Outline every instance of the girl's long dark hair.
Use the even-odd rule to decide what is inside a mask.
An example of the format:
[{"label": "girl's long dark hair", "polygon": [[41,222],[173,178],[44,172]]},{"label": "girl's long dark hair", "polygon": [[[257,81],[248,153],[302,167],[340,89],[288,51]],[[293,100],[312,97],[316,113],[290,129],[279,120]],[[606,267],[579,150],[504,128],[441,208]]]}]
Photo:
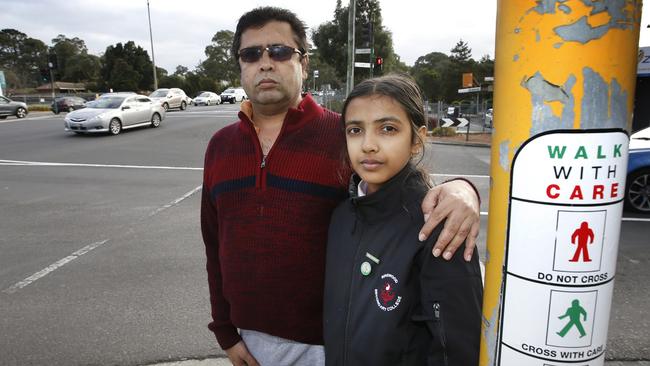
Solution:
[{"label": "girl's long dark hair", "polygon": [[[422,147],[420,155],[416,162],[410,161],[409,164],[427,186],[430,186],[430,180],[428,175],[419,165],[424,156],[425,143],[417,133],[418,129],[423,126],[427,127],[422,94],[416,82],[409,76],[405,74],[398,74],[394,73],[379,77],[367,79],[355,86],[344,102],[341,119],[343,129],[345,124],[347,108],[350,102],[355,98],[376,95],[380,95],[389,97],[396,101],[405,111],[411,123],[412,143],[419,142]],[[352,170],[346,145],[342,152],[342,160],[346,169]]]}]

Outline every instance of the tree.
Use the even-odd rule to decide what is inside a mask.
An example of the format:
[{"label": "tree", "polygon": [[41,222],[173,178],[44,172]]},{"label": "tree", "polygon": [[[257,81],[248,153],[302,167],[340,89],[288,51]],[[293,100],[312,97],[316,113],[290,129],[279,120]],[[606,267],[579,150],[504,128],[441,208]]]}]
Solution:
[{"label": "tree", "polygon": [[239,70],[231,51],[231,47],[235,33],[229,30],[221,30],[216,33],[211,40],[212,43],[205,48],[205,54],[208,58],[199,64],[197,70],[198,74],[208,78],[219,84],[224,81],[231,85],[239,85]]},{"label": "tree", "polygon": [[20,88],[36,86],[40,84],[40,69],[46,66],[47,60],[47,46],[40,40],[28,37],[26,34],[14,29],[2,29],[0,32],[0,68],[13,76],[7,78],[8,88]]},{"label": "tree", "polygon": [[[73,65],[72,59],[80,55],[87,55],[87,48],[84,41],[76,37],[71,39],[60,33],[56,38],[52,39],[53,46],[50,49],[50,54],[55,55],[57,62],[57,68],[53,71],[55,80],[78,81],[82,80],[70,80],[65,77],[69,73],[68,68]],[[96,69],[89,72],[92,73],[96,72]]]},{"label": "tree", "polygon": [[467,43],[460,39],[455,46],[451,49],[451,53],[450,58],[455,62],[460,63],[464,63],[468,62],[471,58],[471,49]]},{"label": "tree", "polygon": [[[114,46],[108,46],[103,56],[101,73],[104,83],[103,88],[111,88],[115,90],[122,90],[139,91],[151,90],[153,86],[153,64],[150,59],[146,50],[141,47],[136,45],[132,40],[124,44],[118,43]],[[120,74],[125,71],[129,78],[130,82],[127,82],[127,76]]]},{"label": "tree", "polygon": [[419,57],[411,70],[411,74],[420,86],[427,99],[432,100],[438,100],[450,102],[459,99],[458,89],[461,88],[462,73],[472,73],[475,80],[480,82],[484,77],[493,75],[494,63],[488,56],[484,56],[478,63],[471,57],[471,49],[467,43],[461,40],[451,49],[451,53],[449,56],[440,52],[432,52],[424,56]]},{"label": "tree", "polygon": [[[346,80],[347,68],[347,45],[348,13],[349,7],[342,7],[341,1],[337,0],[337,4],[334,13],[334,17],[332,21],[321,24],[317,29],[312,32],[312,40],[318,49],[323,60],[327,60],[330,65],[336,70],[336,75],[342,80]],[[375,55],[383,58],[383,73],[405,69],[406,67],[394,52],[391,32],[385,29],[382,24],[381,8],[378,0],[358,0],[355,15],[355,41],[357,45],[361,44],[362,26],[372,22],[373,34],[373,46]],[[369,76],[369,71],[365,69],[355,69],[355,84]],[[364,62],[368,56],[364,55],[357,55],[356,60]]]}]

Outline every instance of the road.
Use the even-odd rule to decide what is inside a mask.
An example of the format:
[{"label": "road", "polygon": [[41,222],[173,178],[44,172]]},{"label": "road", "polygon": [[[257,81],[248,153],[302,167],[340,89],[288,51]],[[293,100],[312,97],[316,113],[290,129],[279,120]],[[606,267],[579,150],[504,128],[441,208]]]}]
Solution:
[{"label": "road", "polygon": [[[134,365],[223,355],[206,328],[209,317],[208,294],[198,216],[203,152],[211,134],[235,119],[238,105],[224,105],[169,112],[159,129],[146,128],[125,131],[119,136],[81,136],[63,132],[63,114],[0,121],[0,300],[0,365]],[[646,218],[631,218],[623,222],[607,357],[611,359],[650,359],[648,305],[650,298],[650,248],[647,244],[650,227]],[[482,195],[483,223],[479,249],[485,259],[485,233],[489,199],[489,149],[430,144],[423,164],[438,182],[454,176],[466,176],[476,184]]]}]

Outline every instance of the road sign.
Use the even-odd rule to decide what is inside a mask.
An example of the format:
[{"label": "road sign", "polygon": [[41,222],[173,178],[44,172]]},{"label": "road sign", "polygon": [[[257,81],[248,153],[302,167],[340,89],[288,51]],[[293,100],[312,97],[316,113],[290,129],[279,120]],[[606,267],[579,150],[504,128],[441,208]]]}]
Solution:
[{"label": "road sign", "polygon": [[440,127],[463,127],[467,126],[469,123],[468,119],[462,118],[442,118],[439,123]]},{"label": "road sign", "polygon": [[473,88],[468,88],[458,89],[458,93],[466,93],[475,92],[479,92],[481,91],[481,87],[471,87]]},{"label": "road sign", "polygon": [[318,78],[319,76],[319,70],[314,70],[313,72],[313,76],[314,78]]},{"label": "road sign", "polygon": [[[511,185],[501,321],[502,332],[498,347],[501,365],[539,365],[571,362],[580,365],[602,365],[604,361],[609,315],[612,297],[623,201],[628,138],[623,130],[560,130],[538,135],[524,143],[512,161]],[[530,221],[535,223],[535,230],[531,231]]]},{"label": "road sign", "polygon": [[357,54],[369,54],[371,53],[371,49],[369,48],[358,48],[360,49],[356,49],[355,52]]},{"label": "road sign", "polygon": [[372,64],[367,62],[355,62],[354,65],[355,67],[366,68],[371,68],[372,66]]}]

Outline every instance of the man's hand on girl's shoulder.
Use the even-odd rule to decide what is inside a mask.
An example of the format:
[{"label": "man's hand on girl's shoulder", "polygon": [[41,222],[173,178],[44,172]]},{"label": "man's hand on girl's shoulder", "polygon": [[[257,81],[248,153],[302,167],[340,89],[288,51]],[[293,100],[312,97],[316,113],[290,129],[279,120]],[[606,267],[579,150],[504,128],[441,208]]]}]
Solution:
[{"label": "man's hand on girl's shoulder", "polygon": [[480,226],[479,208],[480,203],[477,191],[469,182],[463,179],[456,179],[444,183],[431,189],[425,197],[422,203],[422,210],[424,214],[425,223],[420,231],[419,238],[420,242],[426,240],[436,226],[441,222],[446,219],[444,227],[433,248],[432,253],[436,258],[442,254],[446,260],[451,259],[453,255],[465,240],[466,246],[463,255],[466,261],[470,261],[475,248]]}]

